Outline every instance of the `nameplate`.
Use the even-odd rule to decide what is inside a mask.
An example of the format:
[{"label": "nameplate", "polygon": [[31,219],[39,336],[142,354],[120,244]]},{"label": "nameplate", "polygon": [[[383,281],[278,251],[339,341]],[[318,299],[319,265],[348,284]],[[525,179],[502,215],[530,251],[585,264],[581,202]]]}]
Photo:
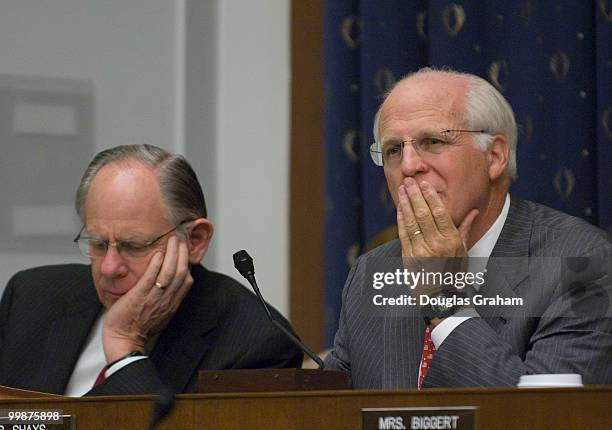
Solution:
[{"label": "nameplate", "polygon": [[0,409],[0,430],[76,430],[76,424],[75,416],[63,414],[62,410],[34,410],[22,409],[16,410]]},{"label": "nameplate", "polygon": [[362,408],[362,430],[474,430],[476,423],[476,412],[477,408],[472,406],[455,406],[451,407],[417,407],[395,408]]}]

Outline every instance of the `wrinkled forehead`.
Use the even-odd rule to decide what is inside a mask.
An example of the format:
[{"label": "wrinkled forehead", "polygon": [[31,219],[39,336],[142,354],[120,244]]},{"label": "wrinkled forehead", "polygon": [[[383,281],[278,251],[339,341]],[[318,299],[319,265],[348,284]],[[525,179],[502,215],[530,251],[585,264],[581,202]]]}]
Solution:
[{"label": "wrinkled forehead", "polygon": [[432,120],[447,121],[453,124],[460,124],[464,122],[466,95],[469,85],[468,80],[455,77],[426,76],[409,78],[397,84],[382,105],[380,114],[379,131],[383,128],[385,123],[393,119],[408,121],[428,118]]},{"label": "wrinkled forehead", "polygon": [[108,220],[121,220],[128,219],[141,220],[160,219],[165,216],[165,208],[155,171],[149,167],[137,162],[121,162],[109,163],[100,169],[94,177],[90,185],[85,203],[85,216],[87,223],[93,218],[100,218]]}]

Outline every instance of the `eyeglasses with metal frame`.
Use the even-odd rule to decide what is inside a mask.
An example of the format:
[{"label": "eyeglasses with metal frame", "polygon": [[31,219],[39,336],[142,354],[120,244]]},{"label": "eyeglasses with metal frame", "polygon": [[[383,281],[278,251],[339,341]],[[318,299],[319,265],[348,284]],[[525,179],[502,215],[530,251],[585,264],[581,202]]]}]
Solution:
[{"label": "eyeglasses with metal frame", "polygon": [[146,257],[157,243],[164,237],[175,231],[180,227],[189,222],[194,221],[192,218],[181,222],[170,230],[151,240],[140,240],[136,239],[126,240],[122,240],[111,242],[98,238],[86,236],[81,236],[85,230],[84,225],[72,241],[78,245],[79,249],[84,256],[91,258],[103,258],[106,254],[110,246],[114,246],[121,257],[131,260],[138,260]]},{"label": "eyeglasses with metal frame", "polygon": [[438,134],[434,133],[425,133],[421,137],[409,140],[399,141],[386,143],[381,147],[380,142],[374,142],[370,147],[369,151],[374,164],[378,166],[393,166],[398,164],[402,160],[404,147],[406,143],[410,143],[418,154],[439,154],[455,143],[455,137],[451,133],[481,133],[488,134],[487,130],[447,129],[441,130]]}]

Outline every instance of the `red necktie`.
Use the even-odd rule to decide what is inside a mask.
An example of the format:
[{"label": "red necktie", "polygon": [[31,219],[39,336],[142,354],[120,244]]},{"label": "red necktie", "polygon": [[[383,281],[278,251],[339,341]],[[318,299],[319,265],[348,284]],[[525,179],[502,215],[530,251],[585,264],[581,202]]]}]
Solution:
[{"label": "red necktie", "polygon": [[96,387],[105,381],[105,373],[107,369],[107,366],[104,366],[98,375],[93,386],[94,389]]},{"label": "red necktie", "polygon": [[425,331],[421,362],[418,381],[418,388],[420,389],[422,385],[423,380],[429,368],[434,355],[436,351],[435,346],[431,338],[431,326],[428,325]]}]

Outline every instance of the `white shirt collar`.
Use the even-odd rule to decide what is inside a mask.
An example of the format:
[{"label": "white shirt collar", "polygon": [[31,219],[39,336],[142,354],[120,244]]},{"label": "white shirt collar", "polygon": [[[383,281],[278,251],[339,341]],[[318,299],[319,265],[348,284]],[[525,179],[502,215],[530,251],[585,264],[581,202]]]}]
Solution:
[{"label": "white shirt collar", "polygon": [[475,257],[488,258],[491,254],[494,247],[500,235],[508,214],[510,203],[510,198],[509,194],[506,194],[504,205],[501,212],[493,224],[485,234],[469,249],[468,254],[469,257]]}]

